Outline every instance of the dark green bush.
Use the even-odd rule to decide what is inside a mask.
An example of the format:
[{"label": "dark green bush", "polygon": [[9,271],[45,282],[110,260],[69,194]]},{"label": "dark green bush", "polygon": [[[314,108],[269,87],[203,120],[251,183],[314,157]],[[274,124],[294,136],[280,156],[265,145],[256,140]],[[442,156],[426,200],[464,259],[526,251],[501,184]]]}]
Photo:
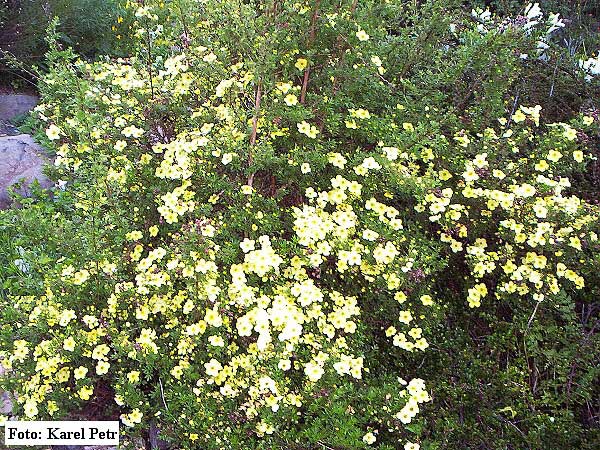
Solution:
[{"label": "dark green bush", "polygon": [[[43,70],[45,66],[44,55],[48,49],[45,40],[45,31],[54,17],[59,18],[58,33],[59,43],[65,47],[73,47],[80,55],[88,57],[104,54],[123,54],[127,51],[131,21],[131,17],[126,9],[124,0],[0,0],[0,51],[9,53],[4,55],[17,59],[26,69],[35,66]],[[19,75],[29,78],[26,72],[20,72],[18,67],[3,62],[0,54],[0,69],[7,78]]]}]

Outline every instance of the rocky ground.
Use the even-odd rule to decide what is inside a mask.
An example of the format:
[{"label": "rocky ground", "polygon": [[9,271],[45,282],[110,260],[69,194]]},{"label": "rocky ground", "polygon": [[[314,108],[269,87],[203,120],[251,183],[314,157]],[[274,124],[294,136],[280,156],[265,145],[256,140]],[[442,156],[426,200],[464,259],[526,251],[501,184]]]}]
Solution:
[{"label": "rocky ground", "polygon": [[43,166],[47,161],[41,148],[30,135],[20,133],[11,121],[28,113],[37,103],[37,98],[31,95],[21,94],[0,94],[0,209],[4,209],[10,206],[11,202],[8,190],[13,184],[23,181],[23,186],[18,192],[22,194],[27,194],[27,188],[34,180],[38,180],[42,187],[47,188],[53,184],[42,173]]},{"label": "rocky ground", "polygon": [[[28,187],[36,179],[44,189],[50,187],[54,184],[44,175],[42,170],[44,165],[49,162],[42,148],[30,135],[21,133],[15,126],[13,121],[27,113],[37,104],[38,99],[34,95],[24,94],[4,93],[0,91],[0,209],[7,209],[13,205],[8,190],[16,183],[23,183],[17,192],[26,195],[28,191]],[[11,416],[12,410],[11,394],[0,391],[0,415]],[[103,446],[56,446],[51,450],[115,450],[115,447]],[[4,370],[0,364],[0,376],[4,374]],[[0,442],[1,449],[4,443]]]}]

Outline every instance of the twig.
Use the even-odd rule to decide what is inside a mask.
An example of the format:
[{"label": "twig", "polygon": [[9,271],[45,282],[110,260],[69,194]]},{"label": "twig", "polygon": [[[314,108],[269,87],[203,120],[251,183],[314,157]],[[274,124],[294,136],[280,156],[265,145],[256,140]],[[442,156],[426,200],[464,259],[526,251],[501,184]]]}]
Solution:
[{"label": "twig", "polygon": [[559,64],[562,58],[562,57],[557,60],[553,73],[551,88],[550,87],[549,97],[552,97],[554,92],[555,85],[556,79],[556,75],[558,70]]},{"label": "twig", "polygon": [[536,313],[538,308],[541,303],[541,301],[538,301],[535,306],[533,311],[528,321],[526,329],[524,333],[526,335],[530,327],[532,321]]},{"label": "twig", "polygon": [[165,399],[164,393],[163,386],[161,379],[159,377],[159,382],[161,394],[161,397],[166,410],[168,411],[169,409]]},{"label": "twig", "polygon": [[307,67],[304,73],[302,88],[301,89],[300,104],[304,104],[307,90],[307,87],[309,79],[310,70],[310,66],[308,67]]},{"label": "twig", "polygon": [[[253,162],[253,158],[252,147],[255,146],[257,137],[258,120],[259,118],[261,101],[262,91],[262,83],[260,80],[256,90],[255,105],[253,121],[252,130],[250,137],[249,143],[250,145],[248,159],[248,166],[250,167]],[[247,182],[248,186],[252,186],[254,178],[255,173],[253,171],[249,176]]]},{"label": "twig", "polygon": [[335,450],[335,449],[327,445],[321,441],[320,440],[316,442],[324,448],[328,450]]},{"label": "twig", "polygon": [[[262,93],[262,84],[263,83],[259,82],[257,87],[255,99],[255,107],[253,119],[253,125],[251,134],[250,139],[250,145],[253,146],[255,145],[257,136],[258,118],[260,110],[261,99]],[[252,162],[252,153],[250,153],[248,161],[250,165]]]},{"label": "twig", "polygon": [[[308,47],[310,47],[314,41],[316,33],[315,27],[318,14],[318,10],[320,5],[320,0],[316,0],[315,6],[311,20],[311,24],[309,38]],[[306,95],[309,78],[310,72],[310,66],[308,66],[305,71],[301,90],[300,103],[304,105],[305,101]]]},{"label": "twig", "polygon": [[509,420],[501,416],[494,414],[493,413],[493,417],[507,423],[517,430],[519,434],[523,437],[528,448],[529,449],[531,450],[531,446],[529,445],[527,436],[523,433],[523,431],[519,429],[516,425]]},{"label": "twig", "polygon": [[518,92],[517,90],[517,94],[513,103],[513,104],[506,127],[507,128],[509,128],[512,120],[512,117],[515,112],[518,102],[520,94],[519,90]]}]

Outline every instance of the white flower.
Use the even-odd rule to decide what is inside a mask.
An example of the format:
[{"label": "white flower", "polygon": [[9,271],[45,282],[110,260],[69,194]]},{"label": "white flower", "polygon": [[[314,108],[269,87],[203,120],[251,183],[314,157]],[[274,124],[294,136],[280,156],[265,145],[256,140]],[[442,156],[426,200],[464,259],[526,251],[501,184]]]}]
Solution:
[{"label": "white flower", "polygon": [[61,130],[55,124],[51,124],[46,131],[46,134],[49,140],[57,140],[60,138]]},{"label": "white flower", "polygon": [[473,9],[471,12],[471,16],[476,19],[482,22],[486,22],[491,20],[491,13],[489,9],[487,9],[484,11],[480,8],[476,8],[478,9]]},{"label": "white flower", "polygon": [[284,98],[284,102],[285,102],[287,106],[293,106],[297,104],[298,102],[297,96],[293,94],[289,94]]},{"label": "white flower", "polygon": [[208,62],[206,63],[211,63],[217,60],[217,56],[213,53],[211,52],[203,57],[203,61]]},{"label": "white flower", "polygon": [[241,242],[240,243],[240,247],[244,253],[248,253],[250,251],[255,249],[255,241],[247,238],[246,238]]},{"label": "white flower", "polygon": [[222,163],[225,165],[229,164],[233,159],[233,153],[225,153],[222,157]]},{"label": "white flower", "polygon": [[323,374],[324,372],[323,368],[319,365],[311,361],[311,362],[307,363],[305,366],[304,372],[310,381],[315,382],[319,380]]},{"label": "white flower", "polygon": [[590,58],[584,61],[579,59],[579,66],[586,74],[585,78],[587,82],[591,81],[594,76],[600,75],[600,52],[596,58]]},{"label": "white flower", "polygon": [[356,36],[359,40],[360,41],[365,41],[369,40],[370,37],[364,30],[360,29],[360,30],[356,32]]},{"label": "white flower", "polygon": [[529,19],[535,19],[540,17],[544,15],[543,14],[539,6],[539,3],[535,3],[532,5],[533,4],[528,4],[525,10],[525,16]]},{"label": "white flower", "polygon": [[362,441],[369,445],[373,444],[376,440],[376,439],[375,435],[371,432],[364,434]]},{"label": "white flower", "polygon": [[560,18],[560,14],[556,13],[557,14],[551,13],[550,14],[548,21],[550,25],[550,26],[546,33],[548,35],[561,28],[565,27],[565,25],[564,21]]}]

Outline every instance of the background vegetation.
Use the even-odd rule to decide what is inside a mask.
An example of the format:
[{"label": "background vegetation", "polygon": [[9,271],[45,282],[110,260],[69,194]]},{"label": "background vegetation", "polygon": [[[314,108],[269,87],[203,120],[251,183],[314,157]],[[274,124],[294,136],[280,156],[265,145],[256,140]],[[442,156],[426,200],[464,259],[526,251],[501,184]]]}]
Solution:
[{"label": "background vegetation", "polygon": [[[375,154],[379,137],[411,152],[414,186],[380,175],[364,183],[373,192],[389,190],[400,199],[395,207],[404,212],[417,248],[433,262],[426,289],[436,300],[436,307],[420,319],[430,347],[422,353],[406,355],[384,342],[390,303],[361,305],[369,317],[360,347],[375,372],[365,385],[331,382],[307,406],[307,422],[286,428],[267,445],[283,448],[298,440],[297,448],[358,448],[367,430],[378,428],[382,448],[395,448],[394,440],[382,429],[378,410],[388,406],[381,398],[394,389],[394,374],[411,373],[425,380],[432,400],[420,415],[400,432],[404,439],[419,443],[423,449],[595,449],[600,447],[600,278],[600,252],[588,233],[581,251],[569,261],[586,280],[583,289],[566,289],[544,302],[516,295],[482,301],[478,308],[469,308],[465,300],[473,278],[470,261],[442,248],[436,238],[445,228],[412,211],[431,189],[448,186],[437,179],[427,186],[428,162],[422,153],[428,146],[434,150],[436,169],[443,167],[456,174],[488,144],[488,157],[499,169],[516,160],[509,151],[480,140],[485,129],[498,129],[498,118],[510,118],[523,106],[541,105],[541,123],[568,122],[577,130],[577,144],[589,157],[582,166],[555,165],[554,178],[569,176],[571,184],[564,192],[578,196],[596,221],[600,185],[600,135],[597,127],[583,127],[581,117],[599,118],[600,82],[586,79],[579,63],[600,51],[600,8],[594,1],[540,2],[543,12],[560,12],[566,26],[554,32],[543,55],[536,53],[544,32],[477,32],[478,24],[496,30],[503,18],[522,25],[526,9],[521,1],[459,2],[428,1],[396,9],[374,2],[361,3],[341,34],[355,38],[354,19],[369,31],[371,48],[334,60],[329,52],[335,48],[336,34],[322,29],[313,42],[272,44],[281,54],[301,47],[315,64],[306,110],[294,113],[282,107],[283,95],[270,113],[270,122],[287,124],[317,117],[329,137],[300,156],[312,166],[312,175],[288,168],[294,141],[305,136],[283,136],[284,144],[265,143],[250,167],[239,162],[198,176],[204,184],[214,183],[214,190],[201,191],[205,198],[240,187],[254,172],[260,197],[252,207],[266,212],[265,226],[271,234],[290,224],[271,212],[304,201],[303,192],[320,174],[326,184],[331,177],[325,155],[344,147],[361,148],[360,158]],[[225,62],[220,70],[243,59],[255,63],[258,57],[279,77],[303,54],[291,54],[284,69],[257,50],[266,23],[247,26],[256,11],[248,5],[221,30],[190,27],[226,14],[228,2],[214,2],[207,8],[183,1],[185,16],[174,2],[155,10],[158,18],[137,17],[115,2],[44,2],[31,2],[17,10],[9,3],[0,17],[10,38],[5,49],[48,70],[38,84],[53,122],[64,123],[70,109],[85,113],[107,105],[81,96],[101,69],[86,71],[65,48],[72,46],[89,60],[104,54],[138,56],[132,64],[138,70],[165,70],[164,60],[201,41],[237,50],[218,55]],[[128,172],[126,184],[141,194],[116,194],[103,186],[115,136],[95,144],[87,129],[71,132],[70,141],[94,144],[79,173],[55,171],[54,178],[67,179],[72,187],[48,200],[45,196],[23,201],[25,208],[0,214],[0,268],[1,296],[8,305],[18,296],[40,294],[48,287],[61,286],[60,277],[43,279],[59,259],[99,259],[89,248],[90,239],[120,240],[113,251],[116,255],[133,225],[146,228],[158,220],[153,199],[154,178],[141,182]],[[193,130],[183,102],[169,102],[169,90],[143,112],[149,132]],[[536,141],[519,140],[520,152],[533,163],[506,175],[524,180],[536,178],[532,164],[557,145],[572,146],[534,126],[530,115],[523,136],[533,135]],[[414,124],[418,138],[392,133],[385,122],[373,123],[366,132],[345,130],[346,109],[364,107],[377,117],[391,117],[397,103],[402,105],[402,118],[394,121]],[[288,10],[290,21],[279,23],[282,35],[311,36],[311,8],[302,17]],[[98,377],[101,395],[84,412],[118,414],[103,406],[112,402],[111,378]],[[373,81],[377,66],[353,79],[348,76],[352,62],[361,67],[373,54],[381,57],[386,72]],[[40,30],[56,15],[60,18],[48,64],[38,58],[47,48]],[[77,195],[84,193],[98,206],[108,191],[114,196],[110,216],[103,207],[78,212]],[[237,106],[249,113],[239,121],[251,119],[256,100],[254,83],[240,88],[246,99]],[[12,342],[17,312],[8,309],[1,322],[3,342]],[[211,93],[225,74],[197,72],[199,88]],[[484,205],[470,210],[482,223],[478,236],[495,241],[494,221],[477,215]],[[151,24],[174,24],[162,37],[133,36],[139,26],[149,31]],[[472,138],[471,147],[432,140],[434,136],[464,133]],[[222,216],[220,220],[242,228],[255,211]],[[127,204],[148,205],[152,212],[131,214],[134,225],[126,218]],[[470,13],[477,8],[492,8],[495,26]],[[31,125],[54,152],[58,151],[39,122]],[[145,141],[125,154],[133,161],[149,149]],[[159,238],[170,243],[175,229],[162,224]],[[23,275],[15,260],[27,261],[32,272]],[[349,404],[362,409],[362,419],[347,413]],[[244,236],[233,232],[223,235],[237,244]],[[191,94],[185,101],[199,105],[205,98]],[[317,96],[335,91],[329,106]],[[484,279],[491,292],[500,276]],[[103,219],[115,220],[96,236]],[[353,164],[363,161],[350,152],[344,154]],[[247,203],[231,194],[241,212]],[[302,74],[292,72],[297,85],[302,86]],[[328,84],[330,76],[340,77],[340,84]],[[331,59],[341,65],[327,73]],[[91,127],[101,125],[101,119],[92,118]],[[147,101],[147,91],[135,93]],[[42,3],[51,5],[51,11],[44,11]],[[408,286],[421,276],[415,273]],[[414,297],[426,291],[422,285]],[[127,106],[117,112],[126,115]]]}]

